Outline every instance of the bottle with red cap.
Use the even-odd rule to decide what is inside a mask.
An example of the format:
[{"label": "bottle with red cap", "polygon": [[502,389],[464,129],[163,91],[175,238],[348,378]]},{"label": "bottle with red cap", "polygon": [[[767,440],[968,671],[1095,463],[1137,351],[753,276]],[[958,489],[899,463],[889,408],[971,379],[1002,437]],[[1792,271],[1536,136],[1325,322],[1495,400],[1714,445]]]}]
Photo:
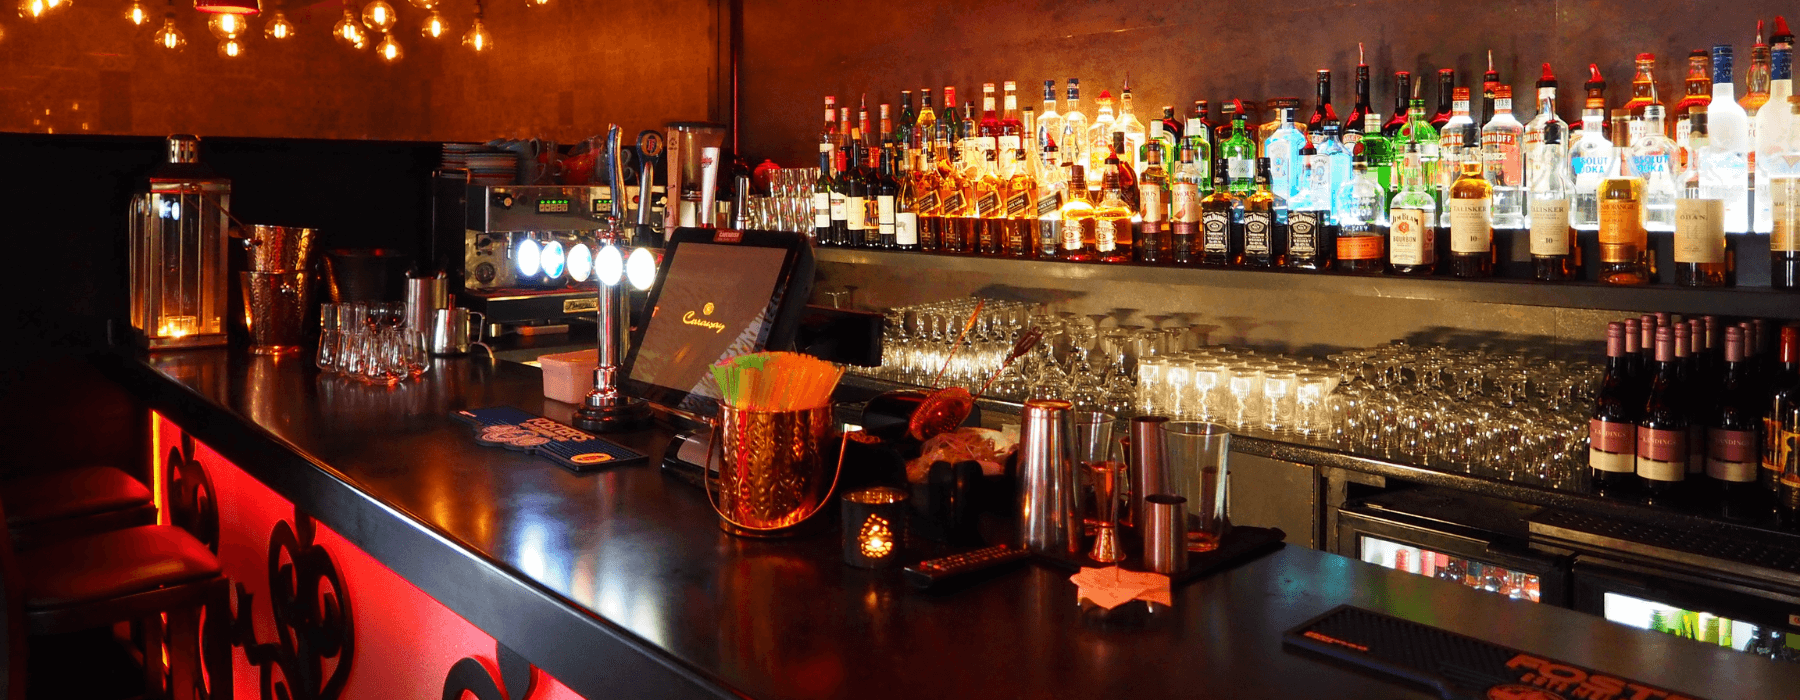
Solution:
[{"label": "bottle with red cap", "polygon": [[1655,79],[1655,55],[1651,53],[1639,53],[1635,58],[1635,71],[1632,83],[1632,97],[1621,107],[1629,112],[1633,121],[1643,121],[1646,107],[1662,104],[1659,95]]},{"label": "bottle with red cap", "polygon": [[1757,519],[1768,512],[1768,490],[1758,483],[1762,437],[1759,392],[1748,380],[1742,329],[1730,326],[1725,332],[1724,369],[1716,406],[1712,411],[1707,433],[1706,477],[1712,488],[1716,512],[1723,517],[1744,520]]},{"label": "bottle with red cap", "polygon": [[[1602,115],[1602,124],[1600,129],[1601,133],[1611,133],[1612,127],[1610,113],[1606,108],[1605,92],[1606,83],[1597,65],[1591,63],[1589,67],[1590,76],[1584,84],[1585,95],[1583,110],[1598,109]],[[1571,125],[1572,129],[1578,131],[1583,130],[1583,121],[1579,120]]]},{"label": "bottle with red cap", "polygon": [[1536,114],[1526,123],[1523,138],[1523,151],[1528,158],[1544,143],[1547,126],[1553,123],[1559,125],[1559,133],[1563,136],[1562,140],[1565,150],[1570,144],[1574,135],[1569,126],[1556,112],[1556,99],[1558,82],[1549,63],[1543,63],[1541,76],[1537,82],[1535,100]]},{"label": "bottle with red cap", "polygon": [[1638,423],[1635,468],[1639,481],[1639,488],[1646,501],[1656,505],[1674,505],[1681,498],[1687,473],[1690,412],[1686,400],[1688,392],[1682,381],[1680,365],[1675,353],[1675,335],[1673,327],[1657,328],[1654,376],[1646,402]]},{"label": "bottle with red cap", "polygon": [[1597,394],[1595,410],[1590,419],[1590,486],[1595,493],[1603,496],[1618,497],[1629,494],[1635,485],[1636,427],[1644,400],[1635,390],[1632,374],[1632,360],[1626,349],[1626,328],[1624,323],[1612,322],[1607,327],[1607,358],[1602,384]]}]

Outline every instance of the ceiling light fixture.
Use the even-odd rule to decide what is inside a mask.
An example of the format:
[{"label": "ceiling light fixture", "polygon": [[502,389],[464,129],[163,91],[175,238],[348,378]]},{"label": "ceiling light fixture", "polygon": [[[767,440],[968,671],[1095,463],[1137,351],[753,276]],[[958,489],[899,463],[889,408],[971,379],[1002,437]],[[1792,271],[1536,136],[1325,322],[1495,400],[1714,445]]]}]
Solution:
[{"label": "ceiling light fixture", "polygon": [[229,59],[241,57],[245,49],[243,43],[235,37],[229,37],[221,41],[218,50],[219,57]]},{"label": "ceiling light fixture", "polygon": [[385,0],[374,0],[365,6],[362,15],[362,22],[368,28],[376,32],[386,32],[394,26],[397,18],[394,8]]},{"label": "ceiling light fixture", "polygon": [[284,40],[293,36],[295,31],[295,25],[286,18],[284,12],[276,9],[271,20],[266,24],[264,33],[267,38],[273,40]]},{"label": "ceiling light fixture", "polygon": [[242,15],[234,14],[216,14],[208,22],[208,26],[212,34],[217,38],[223,40],[236,37],[244,32],[247,27],[247,22]]},{"label": "ceiling light fixture", "polygon": [[133,25],[140,26],[146,24],[149,20],[149,14],[140,1],[134,0],[127,10],[126,15],[128,19]]},{"label": "ceiling light fixture", "polygon": [[483,22],[483,6],[481,0],[476,0],[476,15],[470,29],[463,37],[462,43],[473,51],[479,53],[489,50],[492,45],[492,40]]},{"label": "ceiling light fixture", "polygon": [[365,44],[366,40],[365,33],[362,26],[355,17],[346,0],[342,19],[333,26],[333,35],[337,42],[347,47],[360,50]]},{"label": "ceiling light fixture", "polygon": [[421,35],[427,38],[440,38],[444,34],[449,31],[448,25],[441,13],[432,10],[421,26]]},{"label": "ceiling light fixture", "polygon": [[390,64],[396,63],[403,58],[403,52],[401,46],[395,39],[391,33],[383,37],[385,38],[376,47],[376,52],[379,58],[383,61]]},{"label": "ceiling light fixture", "polygon": [[167,12],[162,26],[153,34],[152,39],[155,44],[170,51],[181,51],[186,43],[185,35],[175,26],[175,13]]}]

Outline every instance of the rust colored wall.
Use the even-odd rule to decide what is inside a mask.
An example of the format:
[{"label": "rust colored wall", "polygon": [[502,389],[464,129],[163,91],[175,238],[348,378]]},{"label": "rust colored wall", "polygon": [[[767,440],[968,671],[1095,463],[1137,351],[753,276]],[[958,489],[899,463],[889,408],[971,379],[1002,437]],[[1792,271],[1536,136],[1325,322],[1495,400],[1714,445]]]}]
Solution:
[{"label": "rust colored wall", "polygon": [[[217,56],[217,43],[188,1],[176,1],[177,23],[189,41],[185,51],[174,54],[153,45],[149,38],[166,6],[154,0],[145,2],[158,17],[142,28],[123,19],[128,0],[82,0],[34,24],[17,18],[8,0],[0,25],[0,131],[149,135],[187,132],[210,136],[412,140],[484,140],[500,136],[546,136],[566,142],[600,132],[613,121],[633,132],[671,120],[710,118],[716,101],[718,0],[555,0],[545,8],[528,9],[522,0],[487,3],[486,19],[495,42],[492,51],[478,57],[459,45],[473,15],[473,2],[447,2],[443,10],[455,32],[435,41],[421,38],[418,27],[426,15],[403,0],[391,0],[401,20],[394,32],[407,54],[396,66],[381,64],[370,49],[357,53],[336,44],[328,33],[343,11],[338,1],[284,3],[299,34],[282,44],[262,38],[263,19],[254,19],[246,56],[228,61]],[[265,0],[265,15],[276,5]]]},{"label": "rust colored wall", "polygon": [[1457,67],[1461,84],[1479,84],[1488,48],[1515,95],[1529,96],[1541,62],[1551,61],[1563,82],[1561,113],[1573,116],[1587,62],[1599,63],[1618,102],[1628,95],[1633,55],[1646,50],[1658,54],[1662,94],[1679,94],[1687,51],[1725,41],[1737,44],[1740,85],[1756,20],[1793,7],[1767,0],[1720,3],[1696,0],[1470,2],[1466,0],[1377,0],[1349,3],[1320,0],[1268,0],[1252,3],[1211,0],[1000,0],[993,2],[926,0],[906,4],[905,12],[876,20],[859,4],[788,1],[748,4],[743,24],[743,150],[753,158],[771,157],[785,165],[813,165],[823,95],[835,94],[854,111],[857,95],[898,104],[900,90],[957,85],[959,100],[977,99],[981,82],[1019,81],[1022,105],[1039,106],[1043,79],[1082,78],[1084,111],[1093,117],[1093,99],[1103,87],[1116,93],[1129,70],[1140,118],[1155,118],[1164,104],[1189,105],[1196,99],[1304,97],[1310,114],[1314,70],[1333,69],[1336,105],[1341,116],[1351,103],[1357,42],[1364,42],[1374,75],[1373,106],[1385,115],[1391,111],[1393,70],[1433,73],[1439,67]]}]

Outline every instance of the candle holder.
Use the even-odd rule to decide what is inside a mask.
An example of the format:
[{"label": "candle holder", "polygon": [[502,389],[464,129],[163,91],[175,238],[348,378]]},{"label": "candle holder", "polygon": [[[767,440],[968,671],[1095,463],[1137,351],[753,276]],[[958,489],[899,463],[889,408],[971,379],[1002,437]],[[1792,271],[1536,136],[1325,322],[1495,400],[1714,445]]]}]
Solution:
[{"label": "candle holder", "polygon": [[905,490],[889,487],[871,487],[844,494],[841,499],[841,510],[843,518],[843,555],[846,564],[854,567],[870,569],[892,568],[898,566],[906,537],[909,495]]}]

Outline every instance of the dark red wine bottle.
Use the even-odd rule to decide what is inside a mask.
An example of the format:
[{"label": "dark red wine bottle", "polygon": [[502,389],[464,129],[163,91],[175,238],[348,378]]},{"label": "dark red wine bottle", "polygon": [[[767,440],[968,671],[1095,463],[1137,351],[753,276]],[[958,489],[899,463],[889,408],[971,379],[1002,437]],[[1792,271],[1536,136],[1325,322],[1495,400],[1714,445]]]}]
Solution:
[{"label": "dark red wine bottle", "polygon": [[[1785,454],[1781,443],[1782,420],[1790,406],[1800,403],[1800,327],[1781,328],[1780,339],[1780,365],[1770,374],[1756,375],[1753,363],[1747,363],[1753,378],[1750,385],[1765,387],[1762,416],[1764,444],[1759,480],[1771,495],[1778,490]],[[1760,377],[1768,377],[1769,381],[1762,382]]]},{"label": "dark red wine bottle", "polygon": [[1686,470],[1689,479],[1698,479],[1705,471],[1707,436],[1707,426],[1711,422],[1714,396],[1707,389],[1711,388],[1699,383],[1696,360],[1692,353],[1692,327],[1687,321],[1672,321],[1675,360],[1677,365],[1678,385],[1681,391],[1677,399],[1679,405],[1687,411],[1688,427]]},{"label": "dark red wine bottle", "polygon": [[1645,314],[1640,317],[1640,337],[1638,366],[1639,370],[1638,377],[1646,392],[1654,370],[1655,356],[1655,334],[1658,324],[1656,316],[1652,314]]},{"label": "dark red wine bottle", "polygon": [[1636,426],[1643,400],[1635,393],[1630,358],[1626,353],[1625,324],[1613,321],[1607,327],[1607,358],[1603,380],[1597,396],[1595,410],[1590,421],[1590,483],[1592,491],[1602,496],[1619,497],[1629,495],[1635,485]]},{"label": "dark red wine bottle", "polygon": [[1626,354],[1625,359],[1628,370],[1628,378],[1633,383],[1637,383],[1637,378],[1645,374],[1645,367],[1642,362],[1641,351],[1641,327],[1639,319],[1628,319],[1623,321],[1625,332],[1624,341]]},{"label": "dark red wine bottle", "polygon": [[1649,503],[1660,505],[1674,505],[1683,492],[1688,460],[1689,407],[1685,404],[1686,392],[1681,380],[1680,364],[1675,355],[1675,337],[1673,327],[1657,328],[1655,339],[1656,359],[1651,387],[1637,429],[1637,445],[1635,465],[1641,492]]},{"label": "dark red wine bottle", "polygon": [[1717,513],[1723,517],[1743,520],[1756,519],[1768,513],[1768,490],[1758,483],[1760,461],[1762,418],[1756,388],[1748,384],[1743,354],[1742,329],[1733,327],[1726,330],[1723,381],[1709,427],[1706,474],[1713,487]]}]

